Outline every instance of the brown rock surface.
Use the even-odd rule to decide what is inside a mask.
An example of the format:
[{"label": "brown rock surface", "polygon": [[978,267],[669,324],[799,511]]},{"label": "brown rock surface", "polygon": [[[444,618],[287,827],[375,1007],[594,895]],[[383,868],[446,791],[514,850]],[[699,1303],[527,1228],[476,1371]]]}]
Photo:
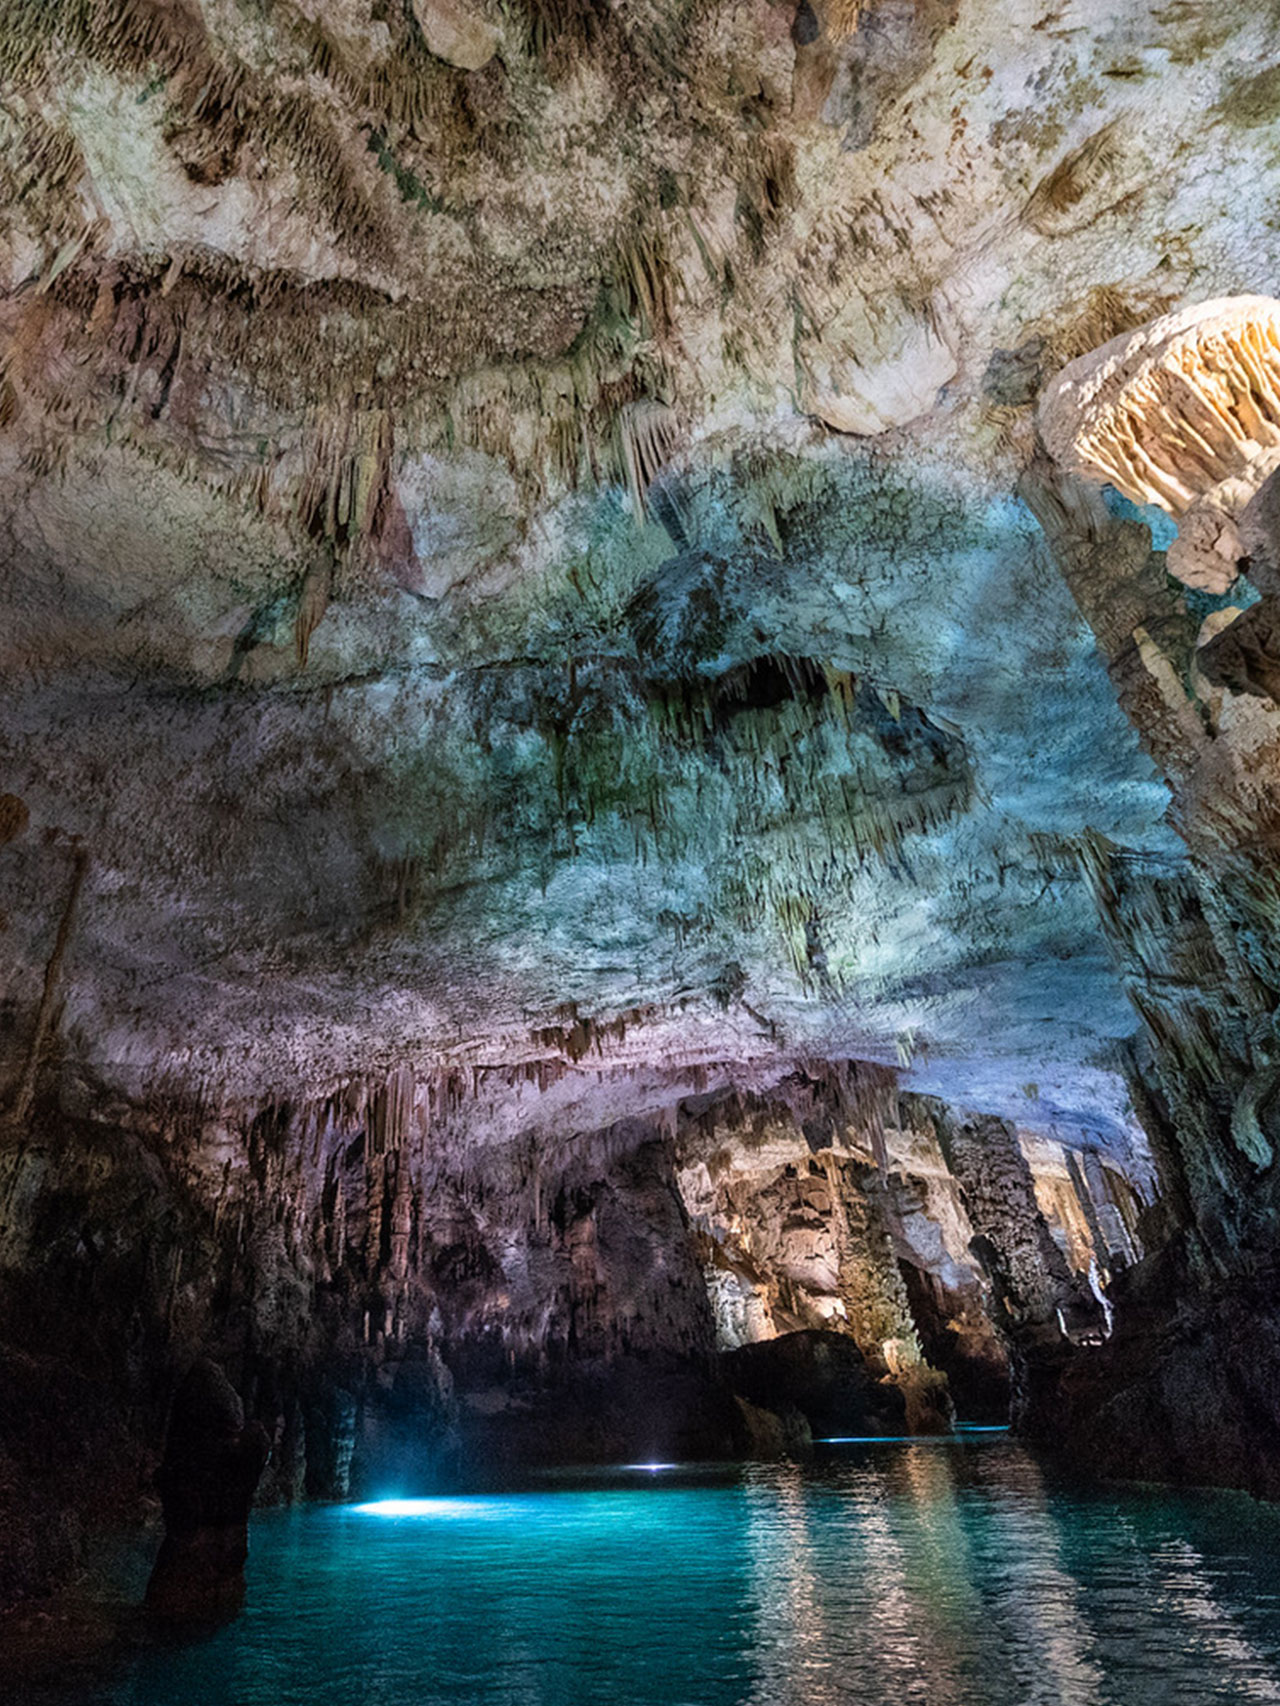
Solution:
[{"label": "brown rock surface", "polygon": [[[365,5],[6,1],[0,13],[0,1300],[0,1352],[49,1428],[0,1395],[0,1494],[20,1536],[3,1591],[33,1592],[74,1564],[77,1523],[140,1502],[177,1380],[198,1355],[215,1356],[274,1447],[263,1496],[337,1495],[559,1456],[799,1448],[805,1427],[788,1395],[764,1418],[736,1402],[716,1359],[821,1332],[920,1428],[961,1413],[999,1415],[1010,1381],[1027,1426],[1106,1451],[1090,1416],[1113,1415],[1120,1464],[1158,1427],[1170,1472],[1271,1485],[1253,1420],[1202,1453],[1200,1416],[1222,1419],[1244,1354],[1252,1417],[1270,1401],[1280,974],[1272,487],[1244,502],[1269,440],[1256,386],[1238,387],[1187,332],[1280,277],[1280,236],[1259,210],[1275,174],[1273,19],[1241,0],[1210,8],[870,0]],[[1086,487],[1037,441],[1036,398],[1116,355],[1221,378],[1216,437],[1164,403],[1119,435],[1164,475]],[[1240,543],[1263,594],[1223,594]],[[1133,507],[1153,493],[1188,517],[1180,549],[1162,512]]]}]

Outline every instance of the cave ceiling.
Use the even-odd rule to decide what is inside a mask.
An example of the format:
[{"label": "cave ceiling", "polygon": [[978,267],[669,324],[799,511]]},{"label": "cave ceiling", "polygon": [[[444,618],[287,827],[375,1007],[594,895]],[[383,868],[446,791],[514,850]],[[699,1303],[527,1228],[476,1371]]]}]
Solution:
[{"label": "cave ceiling", "polygon": [[801,0],[795,4],[658,0],[187,0],[3,0],[0,4],[0,785],[27,813],[0,853],[5,1047],[18,1050],[37,1002],[80,842],[89,856],[65,971],[66,1069],[123,1088],[286,1096],[398,1063],[537,1072],[660,1098],[665,1085],[849,1055],[900,1067],[911,1085],[1041,1127],[1122,1135],[1128,1121],[1116,1045],[1136,1028],[1074,853],[1091,836],[1176,862],[1165,787],[1119,709],[1095,645],[1017,488],[1034,446],[1035,398],[1066,361],[1172,307],[1276,285],[1280,232],[1262,185],[1277,166],[1280,60],[1273,4]]}]

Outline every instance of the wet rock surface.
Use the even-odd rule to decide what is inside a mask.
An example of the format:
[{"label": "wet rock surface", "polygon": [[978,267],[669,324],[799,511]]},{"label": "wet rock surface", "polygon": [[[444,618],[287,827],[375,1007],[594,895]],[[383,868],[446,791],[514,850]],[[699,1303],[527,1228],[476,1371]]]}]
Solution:
[{"label": "wet rock surface", "polygon": [[178,1384],[202,1357],[217,1361],[245,1406],[227,1409],[210,1524],[194,1448],[161,1475],[175,1527],[229,1583],[259,1427],[272,1448],[259,1496],[344,1498],[534,1462],[795,1449],[845,1407],[919,1430],[1005,1414],[1100,1466],[1274,1488],[1276,1152],[1280,1139],[1280,732],[1274,463],[1278,240],[1252,189],[1275,178],[1275,40],[1266,8],[994,4],[489,5],[487,0],[255,8],[90,1],[4,8],[0,31],[0,1497],[9,1535],[0,1594],[39,1593],[76,1567],[84,1527],[147,1503]]},{"label": "wet rock surface", "polygon": [[[21,1378],[0,1418],[10,1597],[45,1591],[74,1571],[87,1532],[137,1513],[159,1491],[168,1530],[152,1596],[157,1612],[179,1618],[233,1604],[243,1554],[243,1520],[266,1446],[272,1451],[257,1492],[266,1500],[373,1497],[481,1483],[537,1465],[636,1462],[802,1452],[821,1431],[936,1431],[951,1424],[952,1400],[929,1346],[943,1343],[959,1369],[962,1419],[997,1415],[1008,1387],[1006,1342],[994,1317],[993,1279],[970,1253],[960,1194],[921,1110],[875,1074],[875,1104],[902,1122],[873,1136],[852,1090],[871,1070],[850,1063],[841,1074],[785,1080],[772,1091],[696,1095],[553,1147],[542,1134],[506,1145],[454,1148],[445,1129],[469,1110],[399,1076],[337,1104],[262,1109],[233,1124],[114,1127],[60,1121],[2,1156],[8,1234],[0,1274],[0,1345]],[[871,1154],[886,1143],[896,1161],[884,1184]],[[83,1394],[51,1410],[47,1393]]]},{"label": "wet rock surface", "polygon": [[272,1445],[261,1423],[245,1421],[243,1404],[221,1369],[208,1360],[196,1363],[177,1387],[169,1420],[163,1457],[156,1475],[166,1532],[147,1587],[146,1604],[153,1617],[167,1623],[210,1623],[234,1615],[244,1602],[249,1513]]},{"label": "wet rock surface", "polygon": [[1169,1258],[1118,1290],[1118,1332],[1098,1357],[1070,1359],[1053,1390],[1051,1404],[1032,1419],[1034,1433],[1079,1464],[1115,1477],[1242,1488],[1263,1499],[1280,1499],[1280,1479],[1271,1442],[1280,1405],[1280,1321],[1273,1302],[1276,1270],[1233,1279],[1206,1293],[1192,1283],[1179,1262]]}]

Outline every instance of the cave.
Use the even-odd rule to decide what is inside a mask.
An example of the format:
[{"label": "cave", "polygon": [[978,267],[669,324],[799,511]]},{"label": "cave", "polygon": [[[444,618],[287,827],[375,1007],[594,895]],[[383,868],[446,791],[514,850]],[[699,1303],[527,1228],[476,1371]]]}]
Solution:
[{"label": "cave", "polygon": [[0,1695],[23,1706],[604,1706],[1143,1706],[1280,1700],[1280,298],[1280,18],[1267,0],[242,0],[0,0]]}]

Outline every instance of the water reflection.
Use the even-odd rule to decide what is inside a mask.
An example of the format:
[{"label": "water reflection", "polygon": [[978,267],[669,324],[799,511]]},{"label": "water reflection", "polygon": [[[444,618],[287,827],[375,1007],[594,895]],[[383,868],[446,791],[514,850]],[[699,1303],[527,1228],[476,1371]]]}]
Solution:
[{"label": "water reflection", "polygon": [[1081,1608],[1081,1585],[1061,1563],[1062,1537],[1060,1525],[1035,1462],[1023,1451],[1010,1458],[1017,1466],[1017,1491],[1011,1497],[1002,1486],[990,1502],[988,1519],[983,1530],[983,1575],[999,1566],[999,1587],[988,1598],[1001,1647],[1028,1706],[1086,1706],[1098,1699],[1103,1675],[1093,1657],[1093,1634]]},{"label": "water reflection", "polygon": [[753,1472],[748,1533],[756,1613],[754,1706],[835,1706],[838,1702],[927,1700],[931,1706],[960,1706],[977,1700],[1016,1700],[1020,1706],[1089,1706],[1101,1697],[1103,1678],[1080,1602],[1081,1586],[1061,1564],[1058,1526],[1034,1461],[1014,1446],[1003,1452],[997,1485],[976,1505],[958,1494],[954,1455],[917,1444],[887,1456],[883,1453],[816,1488],[799,1470]]},{"label": "water reflection", "polygon": [[1182,1537],[1172,1538],[1160,1548],[1155,1561],[1162,1574],[1160,1603],[1192,1625],[1188,1645],[1202,1650],[1216,1668],[1239,1679],[1242,1699],[1269,1702],[1280,1701],[1280,1684],[1268,1674],[1263,1654],[1241,1633],[1235,1617],[1215,1596],[1210,1576],[1205,1571],[1203,1557]]},{"label": "water reflection", "polygon": [[817,1464],[698,1472],[667,1465],[557,1481],[528,1492],[266,1516],[254,1525],[248,1612],[203,1645],[142,1652],[97,1692],[76,1691],[75,1706],[363,1706],[906,1706],[1206,1706],[1215,1701],[1280,1702],[1280,1510],[1229,1498],[1090,1491],[1047,1479],[1034,1460],[1006,1439],[842,1447]]}]

